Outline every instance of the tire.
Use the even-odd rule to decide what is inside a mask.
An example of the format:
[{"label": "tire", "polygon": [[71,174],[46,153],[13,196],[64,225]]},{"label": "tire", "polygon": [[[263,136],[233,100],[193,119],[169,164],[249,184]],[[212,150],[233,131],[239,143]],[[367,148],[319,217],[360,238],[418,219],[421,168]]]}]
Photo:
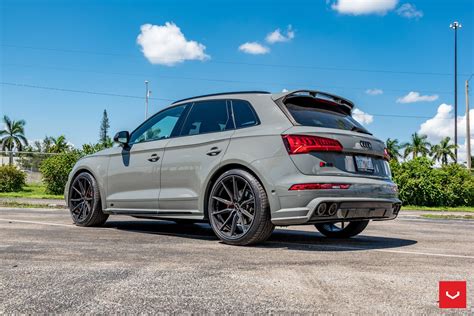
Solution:
[{"label": "tire", "polygon": [[264,189],[259,180],[247,171],[239,169],[232,169],[222,174],[214,183],[208,197],[208,215],[211,226],[214,232],[220,240],[227,244],[244,246],[259,243],[265,241],[270,236],[274,229],[271,219],[268,198]]},{"label": "tire", "polygon": [[322,234],[327,237],[334,238],[349,238],[355,236],[359,234],[368,226],[369,220],[362,221],[357,221],[346,223],[343,228],[336,227],[335,223],[327,223],[315,224],[316,229]]},{"label": "tire", "polygon": [[102,212],[99,187],[94,177],[89,172],[83,172],[76,176],[71,183],[69,194],[69,199],[68,203],[72,219],[75,225],[85,227],[102,226],[106,221],[109,215]]}]

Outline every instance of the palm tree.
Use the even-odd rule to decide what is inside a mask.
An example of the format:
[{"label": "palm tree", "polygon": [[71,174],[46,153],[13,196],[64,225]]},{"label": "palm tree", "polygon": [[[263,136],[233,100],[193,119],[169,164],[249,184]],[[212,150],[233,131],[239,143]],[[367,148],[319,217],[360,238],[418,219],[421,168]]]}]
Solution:
[{"label": "palm tree", "polygon": [[391,159],[395,159],[397,162],[399,157],[400,159],[402,156],[400,153],[400,151],[402,147],[399,143],[398,139],[394,139],[388,138],[386,141],[386,147]]},{"label": "palm tree", "polygon": [[24,120],[15,121],[10,119],[8,116],[4,115],[3,120],[4,126],[5,126],[3,130],[0,130],[0,136],[1,148],[3,151],[8,150],[9,152],[9,164],[12,165],[13,163],[13,149],[21,151],[23,147],[28,145],[28,141],[24,135],[24,125],[26,124]]},{"label": "palm tree", "polygon": [[441,161],[442,166],[443,165],[447,165],[448,161],[448,157],[452,159],[454,161],[455,159],[454,150],[457,146],[451,143],[450,145],[450,137],[444,137],[446,138],[442,139],[440,143],[435,145],[431,147],[431,154],[433,158],[434,161]]},{"label": "palm tree", "polygon": [[418,135],[417,133],[413,133],[411,137],[411,141],[412,142],[403,144],[402,147],[405,148],[404,152],[404,156],[405,158],[412,154],[413,158],[413,159],[417,157],[419,153],[420,154],[424,157],[428,155],[430,151],[431,144],[427,141],[427,136],[425,135]]},{"label": "palm tree", "polygon": [[70,145],[68,144],[64,135],[60,135],[60,136],[56,138],[52,137],[46,137],[45,139],[45,143],[47,140],[47,147],[49,144],[48,152],[51,153],[59,153],[67,151],[70,149]]}]

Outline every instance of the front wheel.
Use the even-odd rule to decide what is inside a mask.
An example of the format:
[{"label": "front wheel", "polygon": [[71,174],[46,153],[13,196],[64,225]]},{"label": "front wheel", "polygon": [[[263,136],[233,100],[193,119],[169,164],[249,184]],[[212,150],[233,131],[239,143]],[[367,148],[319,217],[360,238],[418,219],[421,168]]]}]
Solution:
[{"label": "front wheel", "polygon": [[357,235],[361,233],[367,226],[369,222],[368,220],[363,220],[365,221],[344,222],[315,224],[316,229],[322,234],[327,237],[334,238],[349,238]]},{"label": "front wheel", "polygon": [[70,210],[71,216],[75,225],[87,227],[94,226],[100,226],[104,224],[108,218],[108,214],[104,214],[102,211],[99,188],[97,182],[91,174],[86,172],[83,172],[74,178],[71,184],[68,203]]},{"label": "front wheel", "polygon": [[208,199],[208,214],[211,226],[216,235],[225,243],[235,245],[249,245],[265,241],[271,234],[274,228],[270,218],[270,212],[268,198],[260,182],[251,174],[244,170],[238,169],[234,169],[226,172],[219,177],[214,184],[210,192]]}]

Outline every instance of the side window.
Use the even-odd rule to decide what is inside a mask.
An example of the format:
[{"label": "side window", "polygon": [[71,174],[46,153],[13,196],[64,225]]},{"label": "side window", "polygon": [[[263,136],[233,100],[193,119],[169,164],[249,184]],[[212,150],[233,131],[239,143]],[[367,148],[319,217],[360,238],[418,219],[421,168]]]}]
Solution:
[{"label": "side window", "polygon": [[132,134],[130,139],[130,143],[137,143],[147,141],[158,140],[162,139],[169,138],[178,121],[180,117],[187,105],[187,104],[175,107],[163,111],[157,114],[151,118],[143,124],[136,130]]},{"label": "side window", "polygon": [[180,135],[184,136],[189,135],[193,135],[207,133],[218,132],[226,130],[233,129],[233,123],[229,113],[226,100],[208,100],[210,101],[195,102],[187,117]]},{"label": "side window", "polygon": [[258,124],[258,119],[254,111],[251,106],[247,101],[241,100],[232,100],[232,105],[234,117],[236,128],[241,128],[246,127],[253,126]]}]

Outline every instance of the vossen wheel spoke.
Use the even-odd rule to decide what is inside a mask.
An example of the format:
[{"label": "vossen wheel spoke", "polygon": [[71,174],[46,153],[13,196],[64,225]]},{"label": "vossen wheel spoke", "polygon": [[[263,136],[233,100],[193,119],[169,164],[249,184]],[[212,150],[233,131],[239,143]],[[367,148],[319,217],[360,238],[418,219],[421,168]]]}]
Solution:
[{"label": "vossen wheel spoke", "polygon": [[81,182],[81,181],[80,177],[77,182],[79,186],[81,196],[85,195],[85,190],[84,186]]},{"label": "vossen wheel spoke", "polygon": [[217,196],[212,196],[212,198],[222,203],[229,205],[230,205],[233,203],[230,201]]},{"label": "vossen wheel spoke", "polygon": [[73,187],[73,188],[80,196],[81,192],[74,186]]},{"label": "vossen wheel spoke", "polygon": [[255,216],[246,210],[242,208],[241,210],[240,208],[241,213],[247,217],[252,221],[253,221],[254,217]]},{"label": "vossen wheel spoke", "polygon": [[230,223],[230,221],[233,217],[233,215],[235,211],[232,211],[230,215],[227,218],[222,224],[220,228],[219,229],[221,232],[223,228],[229,223]]},{"label": "vossen wheel spoke", "polygon": [[233,208],[228,208],[218,211],[213,212],[212,215],[216,216],[217,215],[230,212],[234,210]]},{"label": "vossen wheel spoke", "polygon": [[238,188],[237,181],[235,176],[233,176],[232,179],[233,183],[231,184],[233,184],[233,188],[234,200],[237,201],[238,199],[237,194],[238,196]]},{"label": "vossen wheel spoke", "polygon": [[224,189],[230,198],[231,199],[231,203],[233,203],[234,199],[234,197],[232,193],[227,187],[224,183],[225,182],[221,182],[221,184]]},{"label": "vossen wheel spoke", "polygon": [[254,202],[254,197],[250,198],[240,204],[241,208],[242,207],[252,202]]},{"label": "vossen wheel spoke", "polygon": [[233,216],[231,228],[230,234],[232,237],[235,233],[237,227],[237,223],[238,217],[239,216],[237,212],[235,212]]},{"label": "vossen wheel spoke", "polygon": [[245,184],[241,192],[241,193],[238,198],[238,199],[239,204],[245,195],[245,191],[248,185],[248,184],[246,181]]}]

